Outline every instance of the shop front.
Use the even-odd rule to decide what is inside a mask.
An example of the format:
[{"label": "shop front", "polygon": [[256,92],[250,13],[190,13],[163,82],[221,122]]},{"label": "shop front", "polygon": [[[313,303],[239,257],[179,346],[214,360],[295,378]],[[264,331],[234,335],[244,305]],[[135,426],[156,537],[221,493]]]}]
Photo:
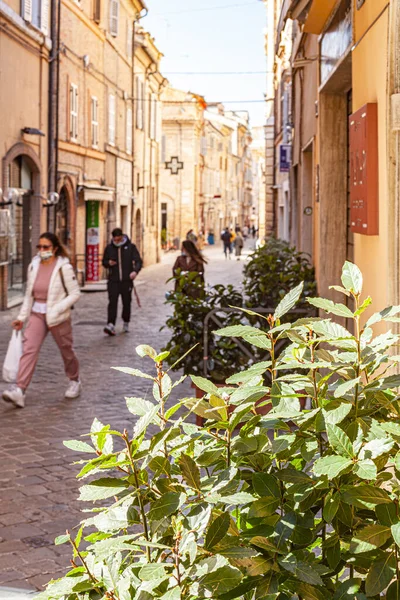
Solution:
[{"label": "shop front", "polygon": [[111,232],[108,225],[110,221],[109,215],[111,206],[114,201],[114,189],[101,186],[98,187],[85,185],[79,188],[80,200],[78,204],[78,211],[84,224],[84,254],[77,257],[78,267],[78,272],[81,278],[89,285],[97,284],[106,279],[106,274],[102,266],[102,258],[105,247],[109,240]]}]

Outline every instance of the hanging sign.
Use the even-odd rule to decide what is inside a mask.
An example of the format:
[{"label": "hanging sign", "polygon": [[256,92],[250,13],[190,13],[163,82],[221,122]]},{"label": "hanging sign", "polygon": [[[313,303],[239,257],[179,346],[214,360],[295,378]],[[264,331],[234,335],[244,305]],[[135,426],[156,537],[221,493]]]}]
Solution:
[{"label": "hanging sign", "polygon": [[279,168],[280,172],[289,172],[291,167],[291,158],[292,146],[289,144],[281,144],[279,148]]},{"label": "hanging sign", "polygon": [[99,282],[99,244],[100,240],[99,231],[99,201],[87,201],[86,206],[86,282]]}]

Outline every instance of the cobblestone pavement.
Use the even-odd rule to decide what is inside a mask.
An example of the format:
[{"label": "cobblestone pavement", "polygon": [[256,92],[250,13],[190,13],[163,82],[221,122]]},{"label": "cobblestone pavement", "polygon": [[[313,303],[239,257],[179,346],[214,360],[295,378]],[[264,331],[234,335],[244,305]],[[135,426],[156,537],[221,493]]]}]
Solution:
[{"label": "cobblestone pavement", "polygon": [[[134,307],[131,333],[110,338],[104,335],[103,330],[107,299],[106,293],[85,293],[73,312],[75,347],[80,360],[83,394],[78,400],[68,401],[63,398],[66,381],[59,353],[50,335],[44,344],[32,384],[28,391],[25,410],[17,410],[0,401],[0,586],[29,589],[39,589],[53,577],[61,576],[69,564],[69,549],[65,546],[54,547],[53,542],[56,536],[77,525],[80,519],[80,507],[77,501],[78,483],[75,477],[78,467],[70,463],[77,458],[61,444],[63,440],[76,438],[88,431],[95,416],[116,430],[132,426],[132,416],[127,411],[124,400],[125,396],[148,394],[148,383],[112,370],[109,366],[145,366],[134,350],[138,344],[147,343],[158,349],[168,340],[168,331],[159,331],[170,309],[164,303],[164,293],[172,286],[164,282],[169,276],[177,253],[168,253],[160,264],[142,270],[137,287],[143,308]],[[243,262],[225,261],[220,246],[205,250],[209,263],[206,270],[207,283],[231,283],[240,285]],[[10,334],[9,323],[16,313],[15,309],[0,316],[0,358],[4,357]],[[186,395],[190,393],[189,383],[185,382],[178,392]]]}]

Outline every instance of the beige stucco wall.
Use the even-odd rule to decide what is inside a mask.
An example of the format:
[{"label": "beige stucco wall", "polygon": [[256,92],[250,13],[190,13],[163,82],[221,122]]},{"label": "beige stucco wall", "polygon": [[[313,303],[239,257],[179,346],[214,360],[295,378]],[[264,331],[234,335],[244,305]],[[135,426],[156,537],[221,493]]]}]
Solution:
[{"label": "beige stucco wall", "polygon": [[[369,102],[378,102],[379,170],[379,236],[369,236],[355,235],[355,261],[363,272],[365,283],[365,294],[372,295],[375,309],[383,309],[389,302],[389,268],[388,231],[389,227],[387,171],[387,77],[388,53],[387,43],[388,37],[388,12],[386,10],[365,36],[353,52],[353,112]],[[368,12],[359,11],[355,13],[355,24],[357,33],[367,28],[366,14],[373,20],[376,10],[386,2],[379,0],[372,2],[367,2],[365,6],[369,7]]]}]

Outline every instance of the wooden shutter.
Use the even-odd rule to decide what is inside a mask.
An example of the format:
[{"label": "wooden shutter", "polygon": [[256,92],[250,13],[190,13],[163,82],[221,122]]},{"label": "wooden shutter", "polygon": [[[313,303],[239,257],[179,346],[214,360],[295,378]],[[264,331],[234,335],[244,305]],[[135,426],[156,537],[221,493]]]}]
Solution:
[{"label": "wooden shutter", "polygon": [[69,102],[70,110],[70,139],[76,141],[78,137],[78,89],[76,85],[71,83],[70,86],[70,104]]},{"label": "wooden shutter", "polygon": [[115,145],[115,139],[116,129],[115,131],[116,123],[116,111],[115,100],[116,100],[114,95],[110,94],[109,97],[109,121],[108,125],[109,133],[109,145]]},{"label": "wooden shutter", "polygon": [[162,135],[161,144],[161,163],[165,163],[166,161],[166,135]]},{"label": "wooden shutter", "polygon": [[150,135],[151,139],[155,140],[156,139],[157,129],[157,102],[156,95],[152,93],[151,98],[151,120]]},{"label": "wooden shutter", "polygon": [[119,0],[110,0],[109,8],[110,12],[110,32],[112,36],[116,37],[118,34],[119,9]]},{"label": "wooden shutter", "polygon": [[40,28],[44,35],[47,36],[48,34],[49,8],[49,0],[41,0],[40,26]]},{"label": "wooden shutter", "polygon": [[97,147],[99,142],[98,137],[98,100],[96,96],[92,96],[91,101],[91,143],[93,147]]},{"label": "wooden shutter", "polygon": [[133,32],[133,28],[132,24],[129,20],[127,23],[127,56],[129,59],[132,58],[132,50]]},{"label": "wooden shutter", "polygon": [[132,154],[132,110],[131,108],[127,108],[126,115],[126,151],[128,154]]},{"label": "wooden shutter", "polygon": [[24,20],[28,22],[32,22],[32,13],[33,11],[32,0],[22,0],[22,15]]},{"label": "wooden shutter", "polygon": [[141,82],[139,76],[136,79],[136,125],[138,129],[143,129],[143,124],[144,116],[143,112],[144,100],[143,96],[144,90],[143,82]]},{"label": "wooden shutter", "polygon": [[96,23],[99,24],[101,20],[101,0],[93,0],[93,18]]}]

